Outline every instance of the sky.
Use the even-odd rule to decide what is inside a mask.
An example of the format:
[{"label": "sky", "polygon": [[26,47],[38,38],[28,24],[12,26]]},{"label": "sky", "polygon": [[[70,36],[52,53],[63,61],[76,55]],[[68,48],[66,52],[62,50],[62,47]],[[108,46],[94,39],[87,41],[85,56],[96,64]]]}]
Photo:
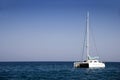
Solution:
[{"label": "sky", "polygon": [[[90,17],[90,36],[92,36],[93,34],[94,39],[93,41],[90,37],[90,55],[93,56],[99,56],[101,61],[111,61],[120,62],[120,8],[120,0],[0,0],[0,61],[77,61],[82,59],[81,54],[82,56],[85,31],[86,23],[86,17],[87,11],[89,11]],[[95,43],[96,47],[94,48],[92,44]],[[86,52],[84,55],[85,56]]]}]

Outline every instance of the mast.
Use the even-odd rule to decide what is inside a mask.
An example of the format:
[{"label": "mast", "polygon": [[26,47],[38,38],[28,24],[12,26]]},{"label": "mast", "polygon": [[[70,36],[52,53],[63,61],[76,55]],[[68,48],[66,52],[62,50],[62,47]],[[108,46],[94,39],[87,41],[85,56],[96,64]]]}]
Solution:
[{"label": "mast", "polygon": [[87,30],[87,35],[86,38],[87,36],[86,40],[87,39],[86,43],[87,53],[87,61],[89,58],[89,12],[87,12],[87,23],[86,21],[87,26],[86,24]]}]

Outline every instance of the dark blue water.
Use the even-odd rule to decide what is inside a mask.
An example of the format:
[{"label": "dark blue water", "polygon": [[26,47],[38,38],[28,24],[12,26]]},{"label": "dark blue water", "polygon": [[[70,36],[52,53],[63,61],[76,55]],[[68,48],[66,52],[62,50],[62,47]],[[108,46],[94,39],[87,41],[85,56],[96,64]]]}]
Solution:
[{"label": "dark blue water", "polygon": [[116,62],[106,62],[106,67],[104,68],[91,69],[87,68],[83,68],[75,69],[73,66],[73,62],[0,62],[0,80],[120,80],[120,63]]}]

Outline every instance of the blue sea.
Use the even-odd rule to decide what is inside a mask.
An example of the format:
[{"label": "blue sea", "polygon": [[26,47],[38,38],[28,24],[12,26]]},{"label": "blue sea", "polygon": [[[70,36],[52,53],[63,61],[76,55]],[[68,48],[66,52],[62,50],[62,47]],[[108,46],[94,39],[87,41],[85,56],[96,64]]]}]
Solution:
[{"label": "blue sea", "polygon": [[73,66],[73,62],[0,62],[0,80],[120,80],[120,62],[106,62],[106,67],[104,68],[91,68],[93,69],[87,68],[74,68]]}]

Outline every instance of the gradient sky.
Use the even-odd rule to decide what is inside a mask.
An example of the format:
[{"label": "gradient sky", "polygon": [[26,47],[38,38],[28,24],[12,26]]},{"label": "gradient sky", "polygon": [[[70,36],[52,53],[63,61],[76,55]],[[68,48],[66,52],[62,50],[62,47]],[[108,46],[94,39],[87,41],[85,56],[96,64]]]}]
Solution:
[{"label": "gradient sky", "polygon": [[[119,61],[120,63],[120,0],[0,0],[0,61],[72,61],[81,60],[82,49],[83,45],[83,41],[86,24],[86,14],[88,10],[90,14],[90,27],[93,32],[95,39],[95,40],[97,47],[97,54],[95,51],[94,47],[90,49],[90,54],[94,56],[99,54],[101,60],[104,61]],[[92,39],[91,41],[91,46],[92,44]]]}]

